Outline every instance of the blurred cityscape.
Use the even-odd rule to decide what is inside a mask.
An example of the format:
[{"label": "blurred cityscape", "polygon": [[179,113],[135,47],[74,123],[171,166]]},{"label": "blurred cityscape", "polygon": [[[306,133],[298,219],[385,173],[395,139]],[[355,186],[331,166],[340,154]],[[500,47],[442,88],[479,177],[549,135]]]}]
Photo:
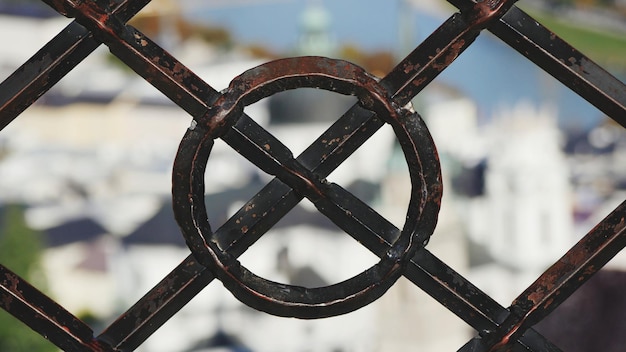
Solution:
[{"label": "blurred cityscape", "polygon": [[[111,55],[103,45],[0,133],[0,263],[38,283],[44,292],[99,331],[118,317],[190,254],[173,216],[171,200],[171,167],[179,143],[192,118]],[[496,37],[484,32],[475,45],[414,100],[413,105],[426,122],[439,150],[444,178],[444,197],[439,222],[427,248],[505,307],[539,275],[626,197],[626,134],[624,129],[500,42]],[[289,0],[191,1],[155,0],[130,22],[161,45],[218,91],[243,71],[275,58],[300,55],[318,55],[352,60],[377,76],[384,76],[410,50],[455,10],[443,1],[305,1]],[[403,277],[383,298],[353,313],[328,319],[305,321],[268,316],[241,305],[220,283],[212,283],[143,344],[137,351],[155,352],[264,351],[455,351],[476,333],[467,325]],[[377,262],[376,258],[304,201],[240,258],[243,264],[259,275],[276,281],[312,287],[327,285],[351,277]],[[405,218],[410,184],[407,167],[391,128],[382,128],[328,178],[346,188],[400,228]],[[246,112],[298,155],[355,102],[353,98],[310,89],[299,89],[269,97],[247,108]],[[555,0],[546,3],[535,0],[518,5],[563,31],[562,36],[584,30],[606,39],[606,47],[590,48],[588,54],[623,81],[626,74],[626,1]],[[38,2],[0,0],[0,80],[6,78],[70,21]],[[207,213],[213,226],[218,227],[271,179],[224,143],[215,144],[205,176]],[[12,266],[11,260],[22,255],[9,249],[6,239],[13,208],[23,215],[26,227],[36,233],[31,250],[40,265]],[[366,29],[359,37],[344,39],[339,23],[353,21],[334,11],[342,6],[370,8],[370,17],[357,17],[364,24],[391,35],[386,44],[368,44]],[[272,43],[272,34],[253,18],[294,24],[288,35]],[[0,350],[23,351],[11,338],[0,331]],[[608,267],[619,272],[626,268],[625,256],[617,256]],[[284,20],[270,13],[279,7],[297,12]],[[261,42],[242,26],[261,26],[256,34],[270,37]],[[0,316],[0,325],[21,325],[15,318]],[[579,345],[566,351],[598,351],[597,346],[584,349]],[[552,332],[555,339],[566,345],[568,338]],[[392,8],[386,19],[376,8]],[[218,19],[230,17],[241,20],[229,24]],[[486,65],[475,64],[489,55]]]}]

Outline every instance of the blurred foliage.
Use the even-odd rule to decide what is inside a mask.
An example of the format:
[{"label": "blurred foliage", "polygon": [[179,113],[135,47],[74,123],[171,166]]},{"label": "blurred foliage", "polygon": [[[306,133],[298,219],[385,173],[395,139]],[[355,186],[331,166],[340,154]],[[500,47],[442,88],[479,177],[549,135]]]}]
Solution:
[{"label": "blurred foliage", "polygon": [[354,63],[362,67],[367,71],[378,77],[383,77],[392,70],[395,65],[397,60],[391,52],[387,51],[367,51],[361,50],[357,45],[347,44],[341,47],[338,53],[339,57],[346,60]]},{"label": "blurred foliage", "polygon": [[[158,43],[159,36],[165,31],[172,31],[177,40],[184,41],[192,37],[196,37],[218,48],[227,50],[234,46],[234,41],[229,31],[224,28],[215,26],[215,27],[193,23],[178,15],[159,16],[155,15],[142,15],[140,14],[129,21],[129,24],[138,29],[149,38]],[[128,73],[133,71],[128,65],[112,54],[106,56],[110,63]],[[261,52],[262,48],[251,48],[254,50],[253,55],[257,54],[263,56],[266,54]]]},{"label": "blurred foliage", "polygon": [[[45,282],[41,269],[40,261],[44,243],[40,233],[29,228],[25,221],[22,207],[17,205],[9,205],[2,209],[0,220],[0,263],[41,290]],[[58,350],[55,346],[5,311],[0,308],[0,351],[13,352],[20,352],[24,351],[41,352],[54,351]]]},{"label": "blurred foliage", "polygon": [[140,15],[133,18],[129,23],[140,30],[149,37],[153,38],[157,38],[162,31],[175,31],[175,34],[182,40],[188,39],[192,36],[196,36],[209,43],[219,47],[231,48],[234,43],[231,33],[227,29],[217,26],[213,26],[202,24],[198,24],[190,21],[177,14],[161,16],[155,15]]}]

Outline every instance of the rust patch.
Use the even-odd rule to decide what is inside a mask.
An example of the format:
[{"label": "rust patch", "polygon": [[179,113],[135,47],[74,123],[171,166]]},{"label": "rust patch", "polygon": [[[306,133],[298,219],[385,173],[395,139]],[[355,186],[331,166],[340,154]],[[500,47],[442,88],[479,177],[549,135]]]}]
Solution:
[{"label": "rust patch", "polygon": [[543,308],[546,309],[551,306],[554,301],[554,300],[555,299],[551,298],[549,299],[544,303]]},{"label": "rust patch", "polygon": [[415,80],[414,79],[412,83],[414,86],[418,86],[418,87],[422,85],[427,79],[428,78],[423,77],[421,78]]},{"label": "rust patch", "polygon": [[533,302],[534,305],[538,304],[545,296],[545,292],[543,288],[539,288],[527,296],[529,301]]},{"label": "rust patch", "polygon": [[21,298],[21,294],[19,294],[18,285],[20,280],[19,279],[16,275],[10,273],[6,273],[5,276],[6,279],[9,283],[9,290],[15,294],[19,295]]},{"label": "rust patch", "polygon": [[13,301],[13,297],[10,295],[4,295],[2,298],[2,305],[6,310],[10,310],[11,309],[11,305]]},{"label": "rust patch", "polygon": [[463,48],[465,44],[465,39],[460,39],[452,44],[446,52],[444,59],[443,57],[443,62],[436,62],[432,64],[433,68],[440,71],[448,67],[458,56]]},{"label": "rust patch", "polygon": [[406,63],[403,69],[404,73],[408,73],[407,74],[412,71],[416,71],[422,66],[418,63],[414,64],[410,63]]},{"label": "rust patch", "polygon": [[615,232],[621,232],[626,226],[626,221],[624,217],[622,217],[619,223],[615,225],[614,230],[615,228]]}]

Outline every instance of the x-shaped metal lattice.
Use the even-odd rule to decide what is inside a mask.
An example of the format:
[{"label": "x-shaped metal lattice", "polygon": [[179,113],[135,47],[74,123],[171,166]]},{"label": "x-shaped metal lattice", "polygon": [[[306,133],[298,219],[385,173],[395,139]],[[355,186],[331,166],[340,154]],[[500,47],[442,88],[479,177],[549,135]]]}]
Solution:
[{"label": "x-shaped metal lattice", "polygon": [[[479,332],[459,351],[560,351],[531,327],[550,313],[625,246],[626,203],[620,205],[512,302],[508,309],[500,305],[424,248],[436,221],[441,187],[435,149],[422,119],[404,106],[446,68],[486,29],[518,51],[626,128],[626,86],[513,5],[513,0],[487,0],[476,3],[469,0],[448,0],[461,11],[452,16],[379,81],[347,62],[322,58],[296,58],[260,66],[235,79],[226,93],[219,93],[143,34],[126,23],[150,0],[44,0],[49,6],[75,20],[0,85],[0,125],[2,129],[103,42],[110,51],[192,116],[195,121],[182,142],[174,169],[174,204],[176,217],[193,253],[133,306],[95,338],[91,328],[0,264],[0,306],[63,349],[74,351],[123,351],[135,349],[217,276],[242,301],[272,314],[313,318],[349,312],[376,299],[402,274]],[[346,282],[319,290],[269,283],[247,271],[235,260],[305,196],[324,214],[382,259],[376,266]],[[393,126],[410,167],[413,191],[405,226],[401,231],[341,187],[323,180],[386,122]],[[243,113],[243,106],[278,91],[299,87],[315,87],[358,96],[359,101],[296,159],[284,145]],[[204,215],[202,178],[213,139],[220,138],[265,171],[277,176],[213,233]]]}]

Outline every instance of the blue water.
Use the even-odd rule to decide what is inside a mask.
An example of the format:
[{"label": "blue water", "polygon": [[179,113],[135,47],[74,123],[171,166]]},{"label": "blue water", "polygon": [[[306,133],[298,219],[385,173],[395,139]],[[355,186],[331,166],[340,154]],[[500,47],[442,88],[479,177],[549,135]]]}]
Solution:
[{"label": "blue water", "polygon": [[[587,129],[602,120],[604,114],[537,67],[527,59],[489,33],[484,31],[476,42],[471,46],[449,67],[437,79],[458,89],[477,102],[482,119],[489,119],[497,109],[504,105],[509,105],[526,100],[538,105],[548,102],[557,106],[561,126],[567,128],[581,127]],[[229,28],[238,41],[265,45],[275,51],[289,53],[295,46],[298,39],[298,26],[301,14],[310,1],[296,0],[280,0],[252,1],[238,0],[246,5],[234,5],[201,9],[196,8],[186,14],[192,18]],[[399,13],[406,10],[398,0],[328,0],[322,3],[331,15],[331,31],[338,44],[353,44],[365,50],[387,50],[398,53],[402,51],[399,36]],[[437,16],[423,13],[414,9],[409,12],[411,35],[416,45],[439,26],[449,15]]]}]

